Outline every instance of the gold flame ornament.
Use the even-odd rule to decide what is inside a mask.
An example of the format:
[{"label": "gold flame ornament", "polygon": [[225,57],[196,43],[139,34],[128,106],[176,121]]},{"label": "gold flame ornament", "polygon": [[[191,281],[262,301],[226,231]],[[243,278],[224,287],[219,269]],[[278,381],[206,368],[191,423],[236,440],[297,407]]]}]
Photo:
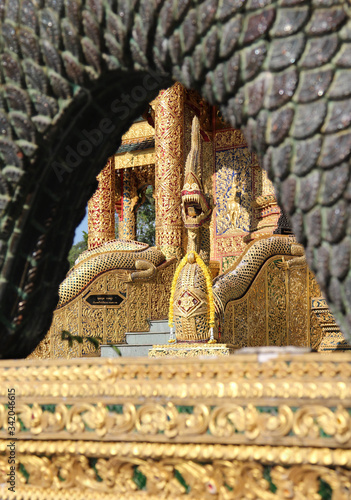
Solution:
[{"label": "gold flame ornament", "polygon": [[[208,268],[200,256],[194,251],[190,251],[185,256],[177,267],[173,280],[171,290],[169,314],[169,325],[171,329],[169,343],[180,342],[201,342],[216,343],[214,336],[215,311],[212,288],[212,279]],[[178,334],[176,338],[175,334],[175,322],[177,327]]]}]

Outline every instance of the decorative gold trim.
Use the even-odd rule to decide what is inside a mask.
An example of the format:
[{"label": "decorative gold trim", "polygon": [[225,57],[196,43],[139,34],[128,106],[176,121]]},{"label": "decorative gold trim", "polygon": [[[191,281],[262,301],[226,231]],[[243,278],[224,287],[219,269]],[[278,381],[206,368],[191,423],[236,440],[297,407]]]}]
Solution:
[{"label": "decorative gold trim", "polygon": [[231,148],[235,145],[236,147],[240,145],[246,146],[247,145],[241,130],[231,128],[227,130],[217,130],[215,141],[216,150]]},{"label": "decorative gold trim", "polygon": [[186,344],[158,345],[154,345],[152,349],[149,350],[149,358],[158,358],[166,356],[181,357],[180,358],[202,356],[227,356],[234,353],[235,349],[235,346],[228,344],[217,344],[197,343],[192,344],[188,343]]},{"label": "decorative gold trim", "polygon": [[[119,453],[118,447],[114,447],[112,455],[107,458],[97,451],[98,459],[93,462],[88,458],[91,453],[87,447],[86,454],[73,453],[74,444],[63,455],[61,443],[61,449],[55,454],[51,451],[53,447],[45,447],[46,452],[41,452],[41,456],[33,456],[34,448],[29,448],[29,454],[19,452],[18,463],[15,493],[8,491],[6,482],[7,457],[0,456],[1,500],[14,499],[30,499],[47,500],[54,498],[59,500],[68,499],[92,499],[97,500],[119,498],[124,499],[147,498],[205,498],[242,499],[251,498],[250,493],[254,492],[256,498],[264,500],[274,500],[288,497],[293,499],[312,498],[320,498],[319,493],[322,480],[333,488],[333,496],[339,500],[347,500],[351,473],[344,467],[350,464],[350,452],[344,450],[294,449],[266,447],[234,447],[223,446],[219,448],[209,447],[205,449],[192,448],[190,459],[187,444],[181,448],[164,449],[161,454],[156,450],[158,461],[150,458],[153,447],[131,443],[133,449],[128,452]],[[28,477],[29,484],[25,484],[24,470]],[[283,463],[286,467],[277,464],[275,457],[279,457],[278,463]],[[327,467],[331,465],[336,466],[336,470]],[[223,458],[224,453],[228,458]]]},{"label": "decorative gold trim", "polygon": [[253,208],[258,208],[263,209],[268,207],[277,205],[277,201],[275,195],[273,194],[266,194],[268,195],[264,195],[258,196],[252,203]]},{"label": "decorative gold trim", "polygon": [[[7,402],[7,388],[9,384],[17,387],[22,397],[44,393],[59,397],[68,395],[67,391],[76,394],[77,386],[73,385],[83,382],[89,383],[87,394],[91,394],[92,383],[97,384],[112,394],[118,394],[118,387],[110,387],[115,383],[134,382],[138,380],[153,383],[158,379],[173,380],[169,386],[176,388],[179,381],[196,380],[214,380],[226,384],[233,381],[257,382],[257,376],[262,381],[273,378],[276,384],[281,384],[285,378],[292,384],[296,382],[304,382],[307,377],[316,377],[321,381],[344,381],[347,386],[351,375],[351,354],[347,352],[332,353],[327,357],[318,353],[292,355],[284,352],[284,347],[279,354],[276,350],[270,355],[266,347],[261,353],[246,354],[238,353],[234,356],[224,360],[207,359],[201,360],[160,360],[154,361],[143,358],[113,359],[92,358],[88,359],[0,360],[0,402]],[[47,384],[54,384],[59,392],[53,395]],[[216,393],[217,389],[214,384],[210,391]],[[288,391],[285,397],[289,397],[291,391]],[[342,400],[346,396],[343,390]],[[351,395],[351,384],[348,390]],[[334,388],[338,391],[338,383]],[[336,392],[334,397],[339,397]]]},{"label": "decorative gold trim", "polygon": [[[70,439],[73,431],[76,439],[168,440],[182,439],[182,435],[193,442],[207,441],[228,443],[229,438],[237,442],[260,439],[263,444],[273,437],[278,445],[278,436],[286,444],[293,444],[293,435],[303,440],[305,445],[324,445],[343,446],[350,442],[351,417],[347,413],[351,406],[351,357],[349,353],[332,354],[327,357],[318,353],[300,355],[280,354],[264,350],[258,354],[238,354],[218,359],[171,359],[103,359],[7,361],[0,362],[0,417],[2,438],[6,438],[5,406],[8,400],[7,389],[14,388],[16,395],[16,410],[24,426],[17,429],[18,437],[40,436]],[[176,410],[179,405],[191,405],[194,411],[192,423]],[[120,411],[110,410],[107,405],[120,405]],[[41,406],[55,404],[55,411]],[[321,429],[322,437],[315,430]],[[248,421],[253,425],[247,429]]]},{"label": "decorative gold trim", "polygon": [[[287,498],[322,498],[318,495],[320,488],[320,479],[333,486],[333,496],[339,500],[347,500],[351,473],[343,467],[334,470],[324,466],[305,464],[284,468],[279,465],[268,469],[258,462],[214,460],[210,463],[200,463],[181,459],[167,458],[157,462],[149,460],[119,458],[115,457],[108,460],[99,458],[94,466],[84,456],[80,457],[55,456],[50,457],[21,457],[21,465],[30,475],[31,484],[27,487],[20,486],[21,495],[5,492],[1,500],[25,498],[47,499],[53,497],[51,493],[56,492],[55,498],[62,499],[92,498],[96,499],[125,498],[150,498],[212,498],[237,499],[258,498],[264,500],[272,500]],[[136,472],[141,476],[144,484],[138,486],[135,476]],[[6,460],[0,458],[0,467],[6,464]],[[256,497],[250,496],[253,491]],[[24,479],[21,473],[22,484]]]},{"label": "decorative gold trim", "polygon": [[147,150],[139,151],[123,153],[115,156],[115,170],[145,166],[150,166],[155,167],[155,154],[154,149],[149,149]]},{"label": "decorative gold trim", "polygon": [[145,120],[143,121],[135,122],[129,129],[122,137],[122,144],[135,142],[135,140],[153,137],[155,133],[154,128]]},{"label": "decorative gold trim", "polygon": [[351,437],[351,354],[338,352],[327,357],[317,353],[295,355],[266,349],[250,354],[238,354],[218,359],[101,359],[9,361],[0,361],[0,421],[6,437],[8,390],[16,394],[15,406],[17,423],[16,442],[16,492],[9,492],[6,483],[10,440],[0,439],[0,495],[2,499],[66,499],[69,491],[69,500],[127,498],[195,498],[247,498],[251,490],[259,499],[278,500],[289,492],[291,498],[319,498],[320,478],[331,488],[336,499],[347,500],[351,463],[350,441]]},{"label": "decorative gold trim", "polygon": [[[20,455],[30,454],[45,455],[57,455],[65,453],[69,455],[82,455],[88,457],[99,457],[109,458],[114,456],[156,460],[166,457],[182,458],[186,460],[208,461],[213,457],[218,460],[231,460],[248,461],[255,460],[268,465],[279,463],[283,465],[297,465],[307,463],[313,463],[317,465],[331,465],[351,468],[351,449],[316,447],[292,447],[267,445],[261,446],[256,445],[206,444],[182,444],[135,442],[108,442],[65,440],[18,440],[16,444],[16,452]],[[7,453],[8,440],[0,440],[0,454]]]},{"label": "decorative gold trim", "polygon": [[[109,440],[129,440],[159,442],[169,441],[182,442],[189,440],[194,443],[206,442],[217,443],[243,444],[248,441],[257,444],[266,444],[268,440],[274,438],[276,443],[280,445],[292,446],[301,440],[305,446],[330,446],[351,447],[351,432],[350,399],[343,405],[339,404],[335,410],[333,403],[319,404],[312,401],[310,395],[310,401],[303,403],[296,409],[294,401],[286,404],[276,400],[272,402],[257,400],[253,403],[229,402],[224,399],[208,404],[206,396],[203,403],[191,403],[191,415],[179,411],[177,404],[151,401],[141,404],[128,401],[120,401],[118,412],[111,404],[79,402],[68,404],[62,402],[49,408],[37,403],[16,405],[17,418],[16,439],[29,439],[33,436],[43,439],[70,439]],[[8,438],[6,418],[0,428],[0,438]],[[6,415],[6,405],[0,405],[0,415]]]}]

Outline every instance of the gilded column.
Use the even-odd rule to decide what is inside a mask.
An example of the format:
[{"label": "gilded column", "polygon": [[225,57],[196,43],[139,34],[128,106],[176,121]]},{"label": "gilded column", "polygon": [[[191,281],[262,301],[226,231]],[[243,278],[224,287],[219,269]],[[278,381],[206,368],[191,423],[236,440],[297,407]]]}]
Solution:
[{"label": "gilded column", "polygon": [[181,214],[180,198],[184,172],[184,88],[179,82],[160,94],[156,101],[155,112],[155,148],[156,164],[155,187],[156,235],[156,243],[168,259],[175,256],[180,259],[182,255],[183,224]]},{"label": "gilded column", "polygon": [[110,158],[106,166],[97,177],[98,183],[98,187],[94,194],[88,203],[88,248],[92,249],[102,244],[115,239],[115,176],[113,159]]},{"label": "gilded column", "polygon": [[136,226],[135,207],[137,203],[138,199],[137,189],[136,182],[136,178],[134,173],[131,168],[126,168],[123,172],[123,194],[122,198],[123,204],[123,218],[119,225],[119,238],[125,240],[136,240]]}]

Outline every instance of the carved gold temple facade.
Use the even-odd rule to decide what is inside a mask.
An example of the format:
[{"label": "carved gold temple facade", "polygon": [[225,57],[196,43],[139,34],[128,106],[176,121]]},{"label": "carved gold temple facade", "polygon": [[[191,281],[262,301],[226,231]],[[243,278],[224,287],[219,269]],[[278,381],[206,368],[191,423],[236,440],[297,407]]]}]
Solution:
[{"label": "carved gold temple facade", "polygon": [[[64,358],[100,355],[88,341],[70,346],[60,338],[63,330],[84,337],[93,334],[104,344],[124,343],[126,332],[148,332],[150,320],[167,319],[171,285],[176,266],[186,251],[187,237],[181,214],[181,199],[185,162],[191,147],[191,127],[194,116],[199,118],[201,139],[200,164],[204,195],[211,199],[214,207],[208,229],[211,274],[213,278],[233,273],[252,244],[259,248],[260,242],[279,232],[281,239],[290,238],[285,219],[277,204],[272,185],[258,163],[256,156],[250,152],[241,132],[224,123],[217,109],[204,102],[195,91],[188,91],[177,82],[173,87],[162,91],[145,113],[122,138],[122,144],[98,177],[98,188],[88,204],[88,243],[90,254],[83,254],[79,277],[71,270],[71,284],[61,287],[61,296],[49,333],[30,357],[49,358]],[[251,272],[250,285],[245,292],[226,303],[222,318],[217,325],[217,339],[236,348],[254,346],[278,346],[291,345],[309,347],[318,351],[330,351],[348,348],[304,259],[288,251],[285,255],[275,254],[266,259],[258,271]],[[164,257],[156,263],[156,272],[146,280],[133,281],[124,257],[114,252],[142,252],[135,255],[143,259],[143,253],[153,250],[135,246],[137,212],[147,186],[152,186],[155,200],[155,245]],[[115,244],[115,215],[118,215],[119,240]],[[94,255],[109,242],[114,246]],[[159,355],[167,355],[167,350],[160,349]]]},{"label": "carved gold temple facade", "polygon": [[[336,351],[348,349],[301,251],[276,203],[272,186],[240,132],[225,125],[216,109],[203,102],[198,96],[177,84],[155,99],[144,119],[137,121],[124,136],[122,144],[98,177],[99,187],[89,203],[89,248],[77,260],[60,289],[60,298],[50,330],[24,367],[23,361],[3,361],[0,370],[0,494],[4,500],[22,498],[95,500],[152,498],[302,500],[350,499],[351,421],[350,354]],[[195,115],[199,118],[201,134],[200,179],[205,196],[212,200],[212,217],[202,234],[208,249],[217,313],[216,344],[176,344],[155,347],[150,354],[157,359],[133,358],[103,359],[89,342],[69,344],[60,337],[63,330],[84,337],[93,333],[106,344],[122,344],[126,332],[147,332],[150,320],[167,319],[173,276],[188,246],[181,206],[185,162],[191,148],[191,124]],[[136,241],[137,212],[144,189],[151,184],[154,190],[156,213],[156,249]],[[9,386],[16,392],[16,489],[14,494],[6,486],[10,455],[6,416]],[[286,351],[235,351],[240,347],[291,346],[322,352]],[[119,240],[115,241],[115,212],[118,216]],[[198,357],[210,352],[213,357]]]},{"label": "carved gold temple facade", "polygon": [[220,359],[102,359],[7,361],[1,362],[0,415],[6,415],[8,398],[7,387],[13,387],[17,395],[16,460],[16,492],[8,491],[9,455],[9,438],[5,419],[0,420],[0,495],[3,500],[31,499],[46,500],[98,500],[160,498],[247,500],[280,500],[287,498],[294,500],[346,500],[350,498],[351,439],[350,356],[346,353],[337,353],[327,356],[318,353],[297,355],[283,353],[271,358],[256,354],[242,354]]}]

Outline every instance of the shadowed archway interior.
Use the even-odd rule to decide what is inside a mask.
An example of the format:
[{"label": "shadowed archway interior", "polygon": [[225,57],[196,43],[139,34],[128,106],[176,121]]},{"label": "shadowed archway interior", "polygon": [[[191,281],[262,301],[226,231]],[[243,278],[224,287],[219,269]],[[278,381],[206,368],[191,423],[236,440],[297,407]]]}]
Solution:
[{"label": "shadowed archway interior", "polygon": [[334,1],[331,8],[327,2],[294,1],[162,0],[39,0],[4,0],[0,12],[2,27],[0,137],[1,173],[0,177],[1,239],[0,321],[1,357],[24,357],[32,351],[47,331],[57,299],[58,286],[67,271],[66,257],[73,240],[74,229],[82,218],[87,201],[95,187],[95,177],[118,146],[121,136],[160,90],[178,80],[187,87],[197,89],[207,101],[219,105],[226,120],[236,127],[241,127],[252,149],[256,151],[275,186],[279,202],[289,216],[298,240],[305,245],[308,262],[317,275],[318,281],[347,338],[351,324],[350,207],[351,93],[349,87],[351,57],[349,49],[350,23],[345,2]]}]

